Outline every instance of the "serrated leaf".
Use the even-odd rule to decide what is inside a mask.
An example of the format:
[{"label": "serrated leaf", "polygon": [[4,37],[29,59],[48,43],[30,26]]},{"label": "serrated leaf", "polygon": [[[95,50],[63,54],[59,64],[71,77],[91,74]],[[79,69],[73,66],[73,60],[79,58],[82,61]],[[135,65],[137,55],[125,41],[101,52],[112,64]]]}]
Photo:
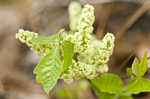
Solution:
[{"label": "serrated leaf", "polygon": [[51,42],[59,42],[59,35],[57,34],[55,35],[53,35],[49,37],[40,37],[42,36],[35,38],[33,38],[31,42],[34,44],[47,44]]},{"label": "serrated leaf", "polygon": [[98,92],[105,92],[111,94],[121,94],[123,89],[123,83],[121,79],[118,75],[112,74],[103,74],[100,78],[92,79],[91,81],[94,87],[98,90],[100,91]]},{"label": "serrated leaf", "polygon": [[72,43],[69,41],[63,41],[62,46],[62,52],[64,60],[63,67],[63,69],[65,72],[72,63],[72,59],[74,54],[74,47],[73,43]]},{"label": "serrated leaf", "polygon": [[62,70],[61,62],[59,52],[59,47],[57,46],[53,48],[51,52],[50,50],[50,53],[43,57],[41,61],[39,63],[34,70],[34,74],[36,74],[36,81],[39,83],[41,83],[46,93],[50,93],[49,92],[55,85],[57,81],[58,80]]},{"label": "serrated leaf", "polygon": [[135,56],[135,58],[132,64],[132,71],[134,75],[135,73],[136,77],[139,73],[139,65],[138,67],[139,63],[139,62],[137,58]]},{"label": "serrated leaf", "polygon": [[127,91],[132,93],[137,94],[143,92],[150,92],[150,80],[148,80],[144,78],[135,78],[131,80],[127,85]]},{"label": "serrated leaf", "polygon": [[146,72],[148,68],[147,56],[147,52],[145,52],[144,56],[142,58],[141,62],[139,64],[139,73],[140,71],[139,76],[143,76]]}]

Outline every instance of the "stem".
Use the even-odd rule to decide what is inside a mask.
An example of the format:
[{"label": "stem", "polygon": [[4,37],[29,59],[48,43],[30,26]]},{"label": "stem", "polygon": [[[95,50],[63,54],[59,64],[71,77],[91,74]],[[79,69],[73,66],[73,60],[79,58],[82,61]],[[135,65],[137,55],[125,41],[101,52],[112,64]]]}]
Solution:
[{"label": "stem", "polygon": [[117,33],[119,33],[117,39],[118,42],[123,36],[128,29],[141,17],[144,13],[150,9],[150,5],[149,7],[150,3],[149,1],[147,1],[133,14],[125,23],[124,25],[123,23],[123,25]]}]

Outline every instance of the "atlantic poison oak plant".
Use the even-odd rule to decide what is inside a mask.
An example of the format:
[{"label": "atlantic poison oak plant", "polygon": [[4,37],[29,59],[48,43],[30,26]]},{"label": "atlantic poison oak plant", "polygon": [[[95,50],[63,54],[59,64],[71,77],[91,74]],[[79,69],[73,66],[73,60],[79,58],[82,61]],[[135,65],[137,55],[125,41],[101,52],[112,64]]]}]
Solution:
[{"label": "atlantic poison oak plant", "polygon": [[[131,68],[128,69],[128,72],[131,76],[131,80],[128,84],[126,88],[124,88],[123,83],[120,77],[114,74],[107,74],[108,68],[107,63],[113,51],[115,38],[112,33],[107,33],[102,40],[97,40],[93,33],[93,24],[95,19],[93,6],[87,4],[82,8],[80,4],[76,2],[72,2],[69,7],[70,23],[70,31],[65,31],[67,30],[62,29],[56,34],[48,37],[40,36],[36,33],[20,29],[18,33],[16,34],[16,38],[20,40],[21,42],[26,44],[38,55],[43,57],[33,71],[36,76],[36,81],[42,85],[47,94],[57,83],[58,79],[62,79],[66,82],[72,82],[74,78],[78,80],[84,78],[89,80],[94,90],[100,95],[100,99],[132,99],[131,94],[134,93],[134,94],[142,92],[146,92],[150,91],[150,81],[142,77],[147,70],[147,55],[146,53],[140,63],[136,58],[133,63]],[[97,77],[100,73],[103,74],[101,77]],[[126,96],[131,98],[118,98]],[[113,98],[106,98],[111,97]]]},{"label": "atlantic poison oak plant", "polygon": [[62,79],[66,82],[72,82],[73,79],[81,79],[83,78],[92,79],[98,76],[99,73],[103,73],[108,71],[107,61],[108,61],[110,56],[111,56],[114,46],[114,38],[113,34],[109,33],[106,34],[104,38],[100,41],[96,39],[96,38],[93,34],[92,36],[93,30],[93,24],[95,19],[94,12],[94,8],[90,5],[85,5],[82,9],[80,4],[74,2],[70,5],[69,9],[70,19],[70,31],[61,30],[56,34],[49,37],[46,37],[40,36],[36,33],[28,31],[21,29],[19,31],[16,35],[16,38],[20,40],[21,42],[26,44],[38,55],[43,55],[43,57],[39,63],[34,70],[34,74],[36,74],[36,80],[37,82],[42,84],[44,89],[47,94],[54,87],[58,79]]}]

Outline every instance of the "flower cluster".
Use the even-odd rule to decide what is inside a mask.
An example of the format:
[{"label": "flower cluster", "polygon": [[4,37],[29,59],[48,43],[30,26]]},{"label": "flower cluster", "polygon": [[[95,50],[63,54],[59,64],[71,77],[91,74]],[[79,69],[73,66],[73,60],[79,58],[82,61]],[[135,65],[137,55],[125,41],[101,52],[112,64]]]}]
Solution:
[{"label": "flower cluster", "polygon": [[76,31],[77,30],[78,22],[81,12],[81,8],[82,9],[80,4],[76,2],[71,2],[71,4],[69,6],[69,12],[70,24],[70,28],[72,31]]},{"label": "flower cluster", "polygon": [[83,34],[81,35],[84,35],[89,34],[93,32],[93,24],[95,19],[94,12],[94,7],[90,5],[87,4],[87,6],[86,4],[82,10],[79,20],[78,27],[79,32]]},{"label": "flower cluster", "polygon": [[103,73],[108,71],[108,68],[107,63],[109,59],[109,58],[112,54],[112,53],[114,46],[114,41],[115,39],[113,34],[109,33],[107,33],[103,39],[102,41],[98,40],[91,34],[93,31],[93,24],[95,19],[94,14],[94,8],[90,5],[86,4],[88,5],[85,5],[81,12],[81,14],[78,21],[78,31],[73,34],[64,34],[64,39],[67,40],[71,41],[74,45],[75,54],[77,54],[75,59],[73,59],[73,63],[69,68],[67,72],[63,73],[61,78],[65,80],[67,82],[71,82],[73,79],[74,78],[78,79],[85,78],[91,79],[97,77],[99,73]]},{"label": "flower cluster", "polygon": [[27,44],[28,46],[32,46],[32,42],[30,41],[34,38],[37,38],[38,36],[38,34],[33,32],[27,31],[22,30],[24,29],[19,29],[18,33],[16,35],[16,39],[18,39],[23,43]]},{"label": "flower cluster", "polygon": [[[74,44],[74,54],[73,61],[72,65],[69,66],[66,71],[61,74],[60,78],[67,82],[71,82],[74,78],[76,79],[80,79],[84,78],[91,79],[97,77],[99,73],[103,73],[108,71],[108,68],[107,63],[109,59],[109,58],[112,54],[113,51],[115,38],[113,34],[109,33],[106,34],[102,40],[97,40],[95,36],[92,35],[93,29],[93,25],[95,18],[94,14],[94,10],[93,6],[86,4],[82,9],[80,5],[80,4],[74,2],[74,3],[71,4],[69,9],[70,15],[71,20],[70,18],[71,23],[70,25],[71,31],[67,32],[63,31],[61,31],[60,41],[58,45],[59,46],[65,40],[69,41]],[[51,49],[54,45],[53,44],[55,43],[48,43],[44,44],[38,43],[33,43],[32,40],[34,38],[38,38],[38,34],[33,32],[25,31],[21,29],[16,35],[16,38],[20,40],[22,42],[26,44],[39,55],[46,55]]]},{"label": "flower cluster", "polygon": [[51,47],[52,46],[54,45],[50,43],[48,44],[40,44],[34,43],[31,41],[35,38],[38,38],[38,34],[33,32],[27,31],[22,30],[24,29],[20,29],[16,35],[16,39],[18,39],[23,43],[27,44],[37,55],[45,55],[50,51]]},{"label": "flower cluster", "polygon": [[107,63],[109,59],[109,58],[112,54],[114,46],[114,42],[115,38],[114,38],[113,34],[109,33],[107,33],[103,39],[104,40],[91,40],[91,42],[87,44],[87,48],[86,46],[84,53],[80,53],[76,52],[74,52],[79,54],[75,57],[77,58],[73,60],[73,64],[69,67],[68,72],[64,73],[62,76],[63,79],[67,82],[71,82],[73,79],[74,78],[78,79],[85,78],[91,79],[97,77],[99,73],[103,73],[108,71],[108,68]]},{"label": "flower cluster", "polygon": [[75,44],[75,52],[79,52],[80,53],[84,52],[87,48],[88,43],[93,39],[93,36],[91,34],[93,31],[93,25],[95,18],[94,14],[94,10],[93,6],[86,4],[88,5],[85,5],[83,9],[81,11],[80,18],[79,16],[78,23],[77,32],[76,32],[72,34],[65,34],[63,35],[64,39],[64,40],[68,40]]}]

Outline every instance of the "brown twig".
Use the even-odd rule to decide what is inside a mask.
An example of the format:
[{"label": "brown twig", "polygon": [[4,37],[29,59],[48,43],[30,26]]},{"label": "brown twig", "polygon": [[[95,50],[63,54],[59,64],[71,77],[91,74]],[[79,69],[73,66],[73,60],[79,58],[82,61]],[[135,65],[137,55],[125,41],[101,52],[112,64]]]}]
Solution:
[{"label": "brown twig", "polygon": [[150,2],[148,1],[146,2],[133,14],[125,23],[124,25],[123,23],[123,25],[117,33],[119,33],[117,39],[119,41],[127,30],[141,17],[144,13],[150,9]]},{"label": "brown twig", "polygon": [[128,61],[129,63],[129,61],[133,55],[134,54],[132,54],[128,56],[122,63],[120,67],[120,70],[124,70],[123,69],[126,65]]},{"label": "brown twig", "polygon": [[112,11],[114,7],[114,3],[110,4],[110,6],[103,8],[105,13],[102,13],[104,14],[97,17],[101,20],[98,20],[102,22],[99,22],[103,24],[98,25],[98,27],[96,31],[96,34],[99,39],[101,39],[101,37],[103,37],[105,33],[105,29],[107,24],[109,20],[109,18],[111,15],[113,11]]}]

